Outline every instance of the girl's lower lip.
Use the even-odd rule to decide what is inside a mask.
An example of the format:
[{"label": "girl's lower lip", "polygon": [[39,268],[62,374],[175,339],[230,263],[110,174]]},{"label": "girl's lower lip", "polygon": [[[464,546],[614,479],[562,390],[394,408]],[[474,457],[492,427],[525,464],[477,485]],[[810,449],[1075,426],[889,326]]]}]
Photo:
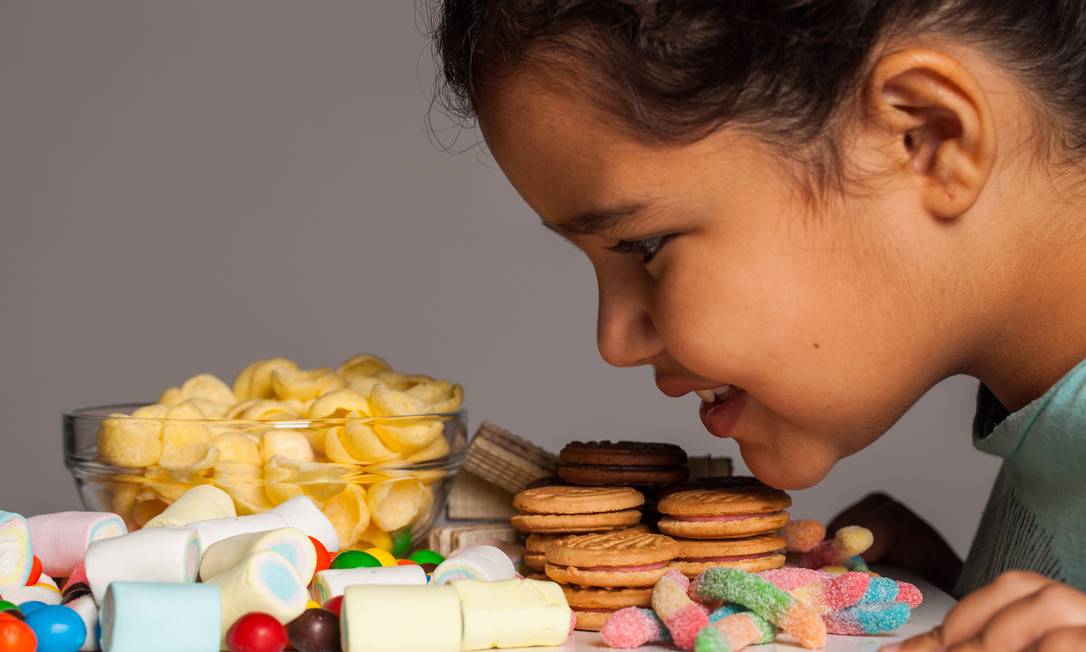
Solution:
[{"label": "girl's lower lip", "polygon": [[746,402],[746,393],[738,389],[728,400],[718,403],[701,403],[699,414],[705,428],[713,435],[721,438],[732,437],[735,431],[735,427],[741,415]]}]

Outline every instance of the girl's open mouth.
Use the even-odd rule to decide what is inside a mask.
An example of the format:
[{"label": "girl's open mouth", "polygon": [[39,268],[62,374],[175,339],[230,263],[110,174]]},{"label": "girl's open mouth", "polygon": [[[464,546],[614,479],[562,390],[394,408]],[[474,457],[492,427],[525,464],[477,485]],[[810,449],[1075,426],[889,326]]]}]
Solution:
[{"label": "girl's open mouth", "polygon": [[696,390],[697,394],[702,400],[699,412],[703,424],[710,433],[718,437],[732,437],[735,431],[735,426],[740,417],[745,403],[746,393],[741,389],[732,385],[724,385],[717,388],[706,390]]}]

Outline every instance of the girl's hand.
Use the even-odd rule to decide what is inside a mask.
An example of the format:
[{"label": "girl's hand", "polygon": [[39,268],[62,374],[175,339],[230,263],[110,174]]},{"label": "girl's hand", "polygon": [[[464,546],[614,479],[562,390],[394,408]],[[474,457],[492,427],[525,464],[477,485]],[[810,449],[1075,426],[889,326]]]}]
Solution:
[{"label": "girl's hand", "polygon": [[872,493],[834,518],[826,530],[831,534],[841,527],[849,525],[863,526],[871,530],[874,536],[874,544],[863,556],[868,563],[886,563],[914,572],[945,592],[951,592],[962,568],[962,562],[941,536],[926,522],[902,504],[883,493]]},{"label": "girl's hand", "polygon": [[1086,650],[1086,594],[1063,584],[1034,573],[1023,571],[1010,571],[1002,574],[993,582],[970,594],[949,611],[943,625],[926,634],[915,637],[900,644],[881,648],[885,652],[996,652],[1034,651],[1039,652],[1066,652]]}]

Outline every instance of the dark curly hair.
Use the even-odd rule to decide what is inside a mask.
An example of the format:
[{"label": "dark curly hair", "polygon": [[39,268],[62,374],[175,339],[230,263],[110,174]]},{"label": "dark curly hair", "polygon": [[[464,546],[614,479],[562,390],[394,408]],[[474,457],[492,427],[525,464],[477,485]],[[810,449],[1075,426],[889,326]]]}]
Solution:
[{"label": "dark curly hair", "polygon": [[815,167],[812,172],[823,183],[841,172],[837,133],[855,104],[872,55],[889,36],[930,33],[952,36],[981,48],[1018,77],[1036,102],[1039,124],[1053,123],[1059,127],[1039,132],[1073,159],[1086,153],[1086,0],[446,0],[430,4],[433,45],[443,73],[435,99],[454,117],[470,123],[501,78],[527,66],[537,66],[619,119],[633,135],[650,143],[694,142],[727,123],[742,127]]}]

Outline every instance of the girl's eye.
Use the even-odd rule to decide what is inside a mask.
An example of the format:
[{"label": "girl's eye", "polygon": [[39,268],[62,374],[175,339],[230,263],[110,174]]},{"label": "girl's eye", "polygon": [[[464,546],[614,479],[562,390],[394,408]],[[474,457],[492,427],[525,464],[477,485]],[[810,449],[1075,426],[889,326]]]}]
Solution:
[{"label": "girl's eye", "polygon": [[636,254],[640,256],[644,264],[649,263],[666,243],[674,236],[672,235],[664,235],[645,239],[637,240],[622,240],[607,248],[611,251],[624,254]]}]

